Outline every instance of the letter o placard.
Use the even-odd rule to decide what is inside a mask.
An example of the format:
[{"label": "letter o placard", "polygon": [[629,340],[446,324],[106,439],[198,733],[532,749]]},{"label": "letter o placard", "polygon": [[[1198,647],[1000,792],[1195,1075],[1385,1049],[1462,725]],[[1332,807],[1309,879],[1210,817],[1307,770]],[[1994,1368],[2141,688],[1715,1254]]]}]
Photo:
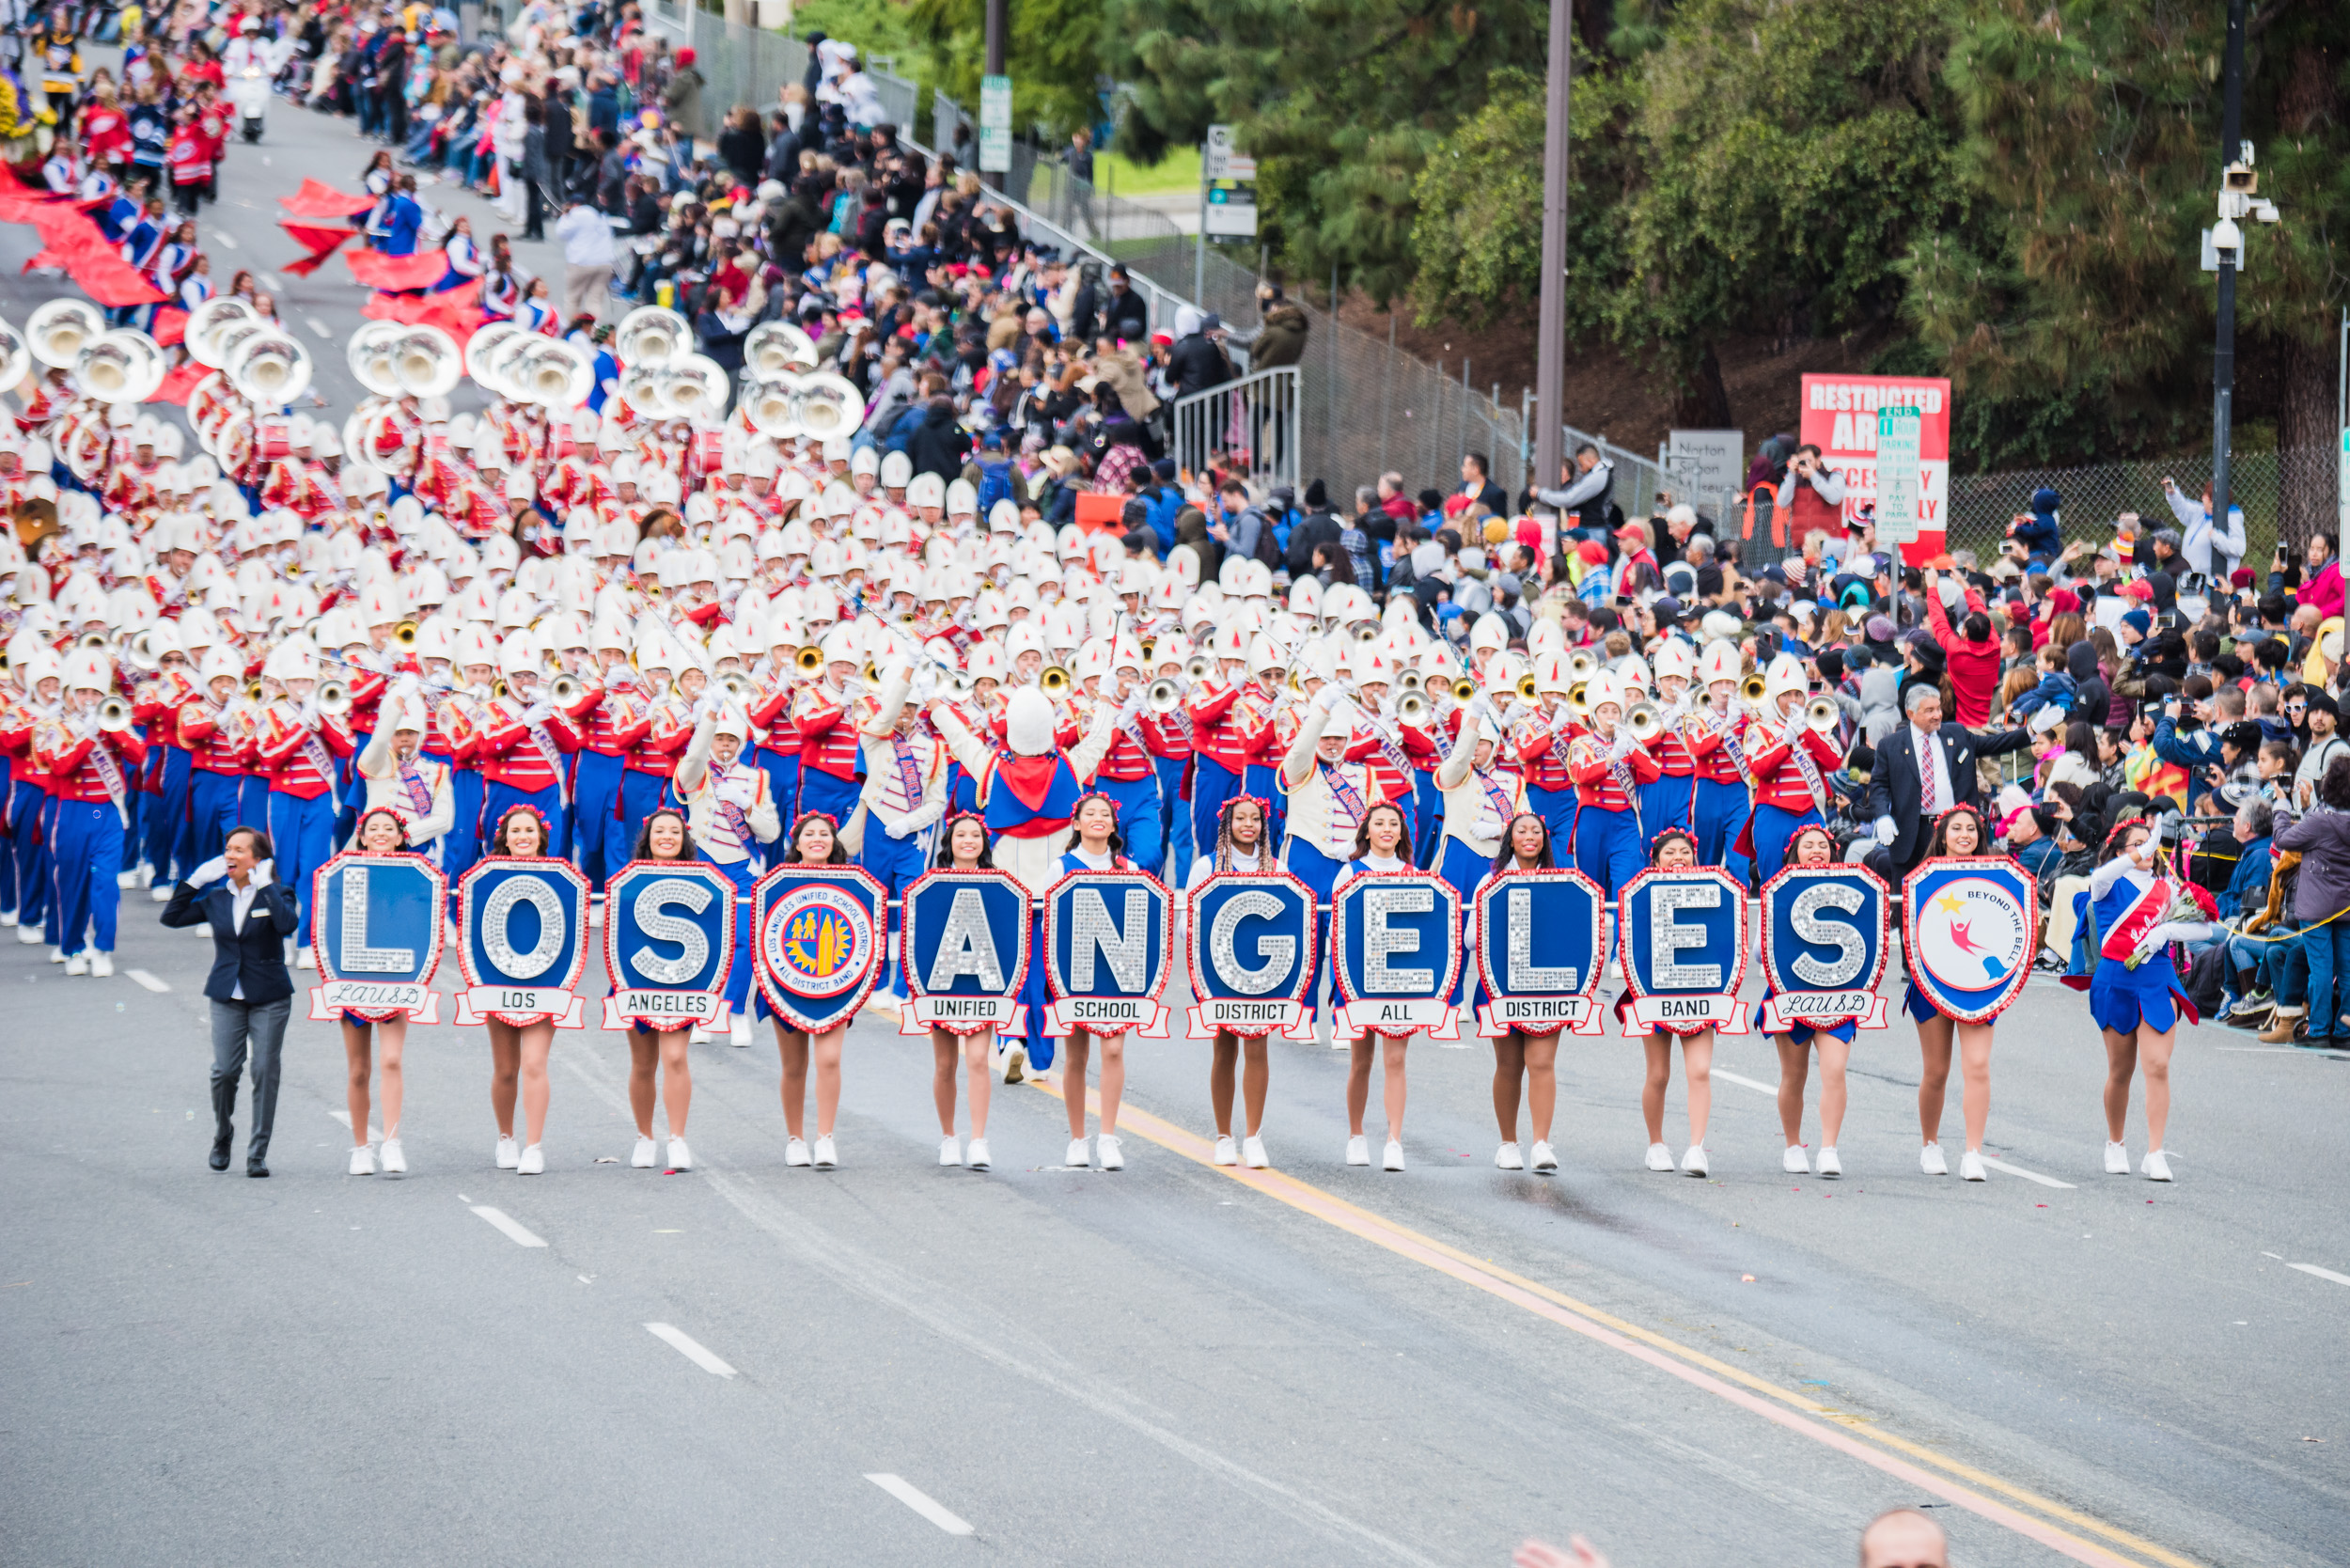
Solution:
[{"label": "letter o placard", "polygon": [[[528,992],[573,992],[583,974],[588,947],[586,932],[588,887],[586,878],[570,863],[553,858],[488,856],[467,870],[459,886],[460,966],[476,994],[489,988]],[[507,1024],[520,1027],[557,1016],[547,1010],[508,1010],[491,1002],[478,1011]]]}]

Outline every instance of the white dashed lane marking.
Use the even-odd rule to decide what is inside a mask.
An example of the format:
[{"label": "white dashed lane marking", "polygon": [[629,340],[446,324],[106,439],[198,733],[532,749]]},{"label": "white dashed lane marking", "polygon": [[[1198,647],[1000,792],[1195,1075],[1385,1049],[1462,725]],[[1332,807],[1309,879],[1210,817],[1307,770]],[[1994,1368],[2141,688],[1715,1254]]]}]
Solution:
[{"label": "white dashed lane marking", "polygon": [[975,1528],[897,1474],[886,1473],[868,1473],[865,1478],[950,1535],[972,1535]]},{"label": "white dashed lane marking", "polygon": [[735,1369],[684,1332],[666,1323],[647,1323],[643,1325],[648,1331],[670,1345],[705,1371],[718,1376],[729,1378],[737,1375]]}]

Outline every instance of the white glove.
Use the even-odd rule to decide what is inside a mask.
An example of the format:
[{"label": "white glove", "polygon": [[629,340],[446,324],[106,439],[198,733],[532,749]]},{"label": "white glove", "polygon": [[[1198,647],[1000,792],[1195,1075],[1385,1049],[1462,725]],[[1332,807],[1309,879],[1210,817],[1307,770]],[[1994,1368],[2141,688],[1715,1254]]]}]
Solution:
[{"label": "white glove", "polygon": [[227,872],[225,856],[215,856],[195,869],[187,878],[188,885],[200,889],[225,878]]},{"label": "white glove", "polygon": [[99,734],[97,719],[94,713],[78,715],[72,724],[72,733],[85,738],[92,738]]},{"label": "white glove", "polygon": [[550,719],[553,712],[547,700],[541,699],[533,703],[522,715],[522,721],[525,725],[533,726],[544,724]]},{"label": "white glove", "polygon": [[422,679],[414,672],[405,672],[400,676],[393,688],[393,697],[400,701],[420,695],[422,690]]},{"label": "white glove", "polygon": [[875,817],[888,838],[901,840],[910,836],[912,830],[907,824],[906,817],[898,815],[875,813]]},{"label": "white glove", "polygon": [[1326,715],[1334,714],[1341,694],[1334,683],[1325,683],[1315,695],[1312,700],[1315,707]]},{"label": "white glove", "polygon": [[1897,826],[1894,818],[1888,814],[1878,818],[1873,824],[1873,829],[1876,839],[1882,845],[1889,847],[1894,843],[1897,836]]},{"label": "white glove", "polygon": [[299,723],[302,728],[308,730],[316,730],[321,727],[321,718],[316,707],[315,698],[305,701],[299,713]]},{"label": "white glove", "polygon": [[274,860],[263,860],[257,864],[251,875],[251,884],[256,889],[268,886],[272,883],[274,872]]}]

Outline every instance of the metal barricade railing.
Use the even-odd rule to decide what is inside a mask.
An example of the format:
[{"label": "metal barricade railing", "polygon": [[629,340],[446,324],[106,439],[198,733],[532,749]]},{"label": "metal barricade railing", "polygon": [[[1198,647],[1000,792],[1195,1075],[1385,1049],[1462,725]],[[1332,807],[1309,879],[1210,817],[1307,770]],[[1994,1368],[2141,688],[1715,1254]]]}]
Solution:
[{"label": "metal barricade railing", "polygon": [[1239,475],[1257,488],[1299,484],[1300,462],[1301,373],[1294,366],[1261,371],[1174,401],[1170,406],[1174,459],[1182,468],[1199,475],[1213,466]]}]

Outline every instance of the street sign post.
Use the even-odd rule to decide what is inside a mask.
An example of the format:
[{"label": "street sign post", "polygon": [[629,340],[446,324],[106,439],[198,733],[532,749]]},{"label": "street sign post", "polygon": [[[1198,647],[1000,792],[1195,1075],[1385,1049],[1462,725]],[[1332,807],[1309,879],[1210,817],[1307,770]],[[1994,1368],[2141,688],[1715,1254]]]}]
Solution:
[{"label": "street sign post", "polygon": [[[1253,187],[1257,173],[1256,160],[1235,149],[1231,124],[1209,125],[1201,149],[1201,180],[1198,227],[1195,241],[1194,300],[1205,297],[1205,251],[1210,236],[1251,238],[1258,232]],[[1229,187],[1236,181],[1244,194],[1237,194]]]},{"label": "street sign post", "polygon": [[1878,410],[1876,524],[1879,544],[1897,545],[1914,542],[1919,536],[1921,522],[1923,412],[1917,407],[1885,407]]},{"label": "street sign post", "polygon": [[1253,184],[1218,184],[1210,189],[1205,212],[1206,233],[1216,238],[1252,238],[1257,234],[1258,219]]},{"label": "street sign post", "polygon": [[1008,173],[1011,166],[1012,106],[1011,79],[1007,75],[987,75],[982,78],[979,125],[979,168],[981,173]]}]

